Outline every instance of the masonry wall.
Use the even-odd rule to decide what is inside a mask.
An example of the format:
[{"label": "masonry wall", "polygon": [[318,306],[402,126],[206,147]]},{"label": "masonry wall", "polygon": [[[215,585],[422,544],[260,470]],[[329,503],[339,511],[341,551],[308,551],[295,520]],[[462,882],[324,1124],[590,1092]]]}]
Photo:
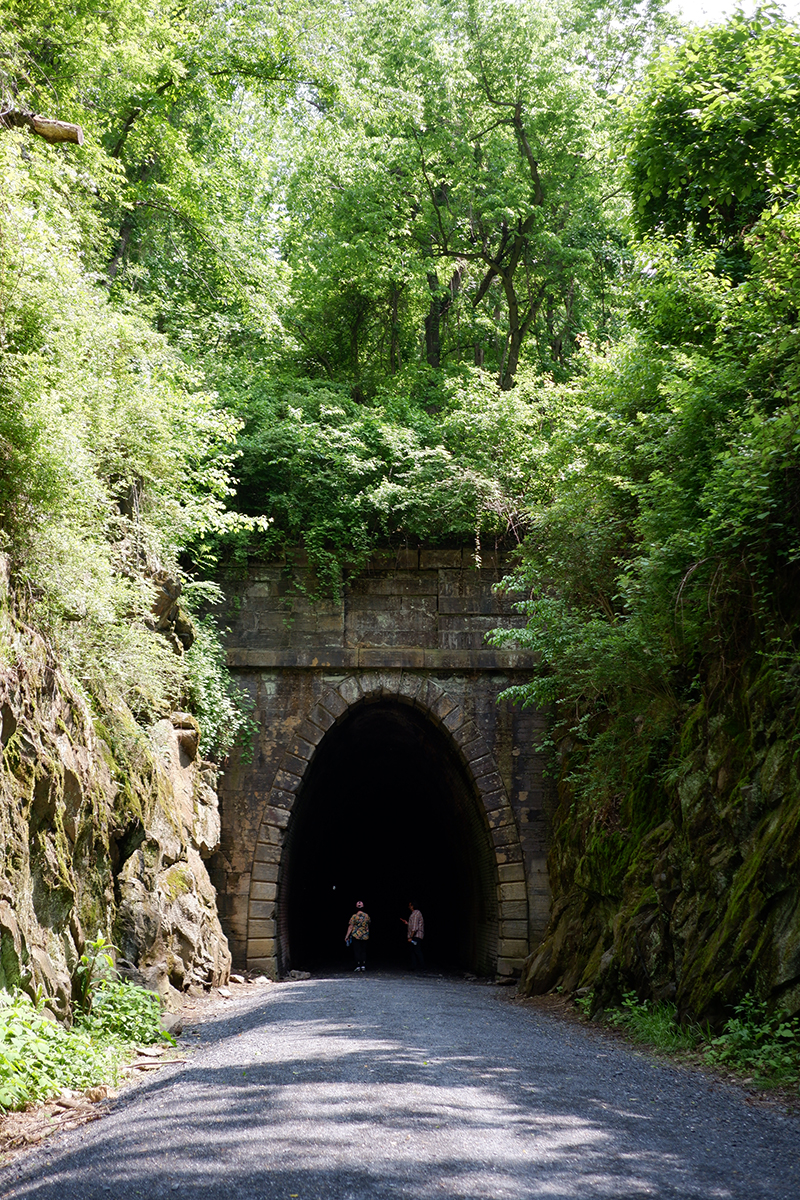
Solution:
[{"label": "masonry wall", "polygon": [[[542,757],[537,748],[546,721],[540,714],[497,699],[505,688],[528,677],[534,664],[528,653],[487,648],[484,637],[490,629],[521,624],[510,599],[492,591],[502,574],[502,563],[488,555],[478,568],[468,550],[422,550],[381,557],[336,599],[312,602],[298,589],[309,582],[304,563],[261,565],[225,580],[229,664],[251,695],[258,729],[250,762],[233,761],[225,773],[221,789],[222,840],[211,866],[223,924],[236,962],[245,965],[249,920],[251,945],[255,920],[266,947],[277,931],[275,905],[280,868],[282,816],[276,818],[273,850],[257,846],[266,805],[275,803],[273,787],[279,771],[286,773],[288,750],[320,699],[350,676],[363,682],[375,679],[388,695],[415,679],[436,681],[484,739],[511,806],[514,824],[498,854],[500,885],[504,892],[500,931],[501,956],[517,970],[528,951],[540,942],[550,913],[546,869],[546,797]],[[288,769],[300,777],[306,764],[288,762]]]}]

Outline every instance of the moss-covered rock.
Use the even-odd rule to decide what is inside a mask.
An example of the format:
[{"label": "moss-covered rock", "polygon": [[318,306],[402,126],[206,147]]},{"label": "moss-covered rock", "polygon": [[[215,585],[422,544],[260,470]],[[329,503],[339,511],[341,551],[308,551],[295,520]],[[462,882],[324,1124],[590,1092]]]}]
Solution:
[{"label": "moss-covered rock", "polygon": [[[100,723],[64,672],[45,640],[0,609],[0,987],[22,986],[32,994],[41,987],[51,1009],[66,1019],[70,1012],[73,974],[87,939],[101,932],[166,999],[175,999],[175,987],[224,983],[230,969],[230,954],[217,917],[215,897],[203,860],[215,847],[219,830],[214,768],[197,757],[200,730],[188,714],[176,714],[147,735],[126,712]],[[180,971],[169,962],[179,957]]]},{"label": "moss-covered rock", "polygon": [[[595,757],[578,793],[572,782],[580,752],[573,746],[567,751],[554,821],[550,865],[556,900],[547,936],[526,964],[521,987],[530,994],[555,987],[592,987],[597,1007],[616,1001],[622,992],[634,989],[641,997],[674,998],[685,1017],[719,1022],[730,1014],[731,1006],[748,991],[792,1013],[800,1011],[800,807],[798,698],[787,685],[782,692],[755,672],[710,705],[705,699],[667,724],[652,717],[640,721],[636,741],[613,729],[604,735],[608,754],[627,755],[624,790],[615,797],[616,821],[609,822],[602,753]],[[661,747],[661,767],[653,769],[655,743]],[[607,774],[620,781],[617,766]]]}]

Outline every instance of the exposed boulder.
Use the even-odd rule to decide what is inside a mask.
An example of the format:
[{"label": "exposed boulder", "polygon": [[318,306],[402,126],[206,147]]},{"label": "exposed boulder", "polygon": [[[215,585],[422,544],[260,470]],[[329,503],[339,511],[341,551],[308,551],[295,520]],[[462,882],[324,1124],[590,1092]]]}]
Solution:
[{"label": "exposed boulder", "polygon": [[166,573],[161,573],[153,580],[155,592],[152,608],[151,626],[169,641],[176,653],[181,654],[192,646],[195,639],[195,630],[190,614],[180,600],[183,585],[175,577]]},{"label": "exposed boulder", "polygon": [[203,860],[216,849],[220,831],[215,769],[199,757],[200,729],[190,714],[178,713],[157,723],[148,739],[131,719],[127,729],[122,715],[113,747],[110,733],[100,738],[85,700],[70,684],[49,647],[36,633],[7,621],[1,633],[9,649],[0,672],[0,987],[42,988],[49,1007],[62,1019],[70,1015],[74,971],[88,939],[99,933],[119,947],[124,974],[159,991],[170,1005],[190,986],[210,987],[227,981],[231,956],[217,916],[216,897]]}]

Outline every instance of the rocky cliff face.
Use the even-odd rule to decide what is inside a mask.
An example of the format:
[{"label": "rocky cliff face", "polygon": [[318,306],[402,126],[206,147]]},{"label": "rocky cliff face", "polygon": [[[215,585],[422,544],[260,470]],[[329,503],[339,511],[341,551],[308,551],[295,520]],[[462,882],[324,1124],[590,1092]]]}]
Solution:
[{"label": "rocky cliff face", "polygon": [[184,990],[225,982],[230,970],[230,953],[217,916],[215,893],[204,863],[220,840],[215,768],[198,757],[200,736],[196,722],[186,714],[174,713],[145,735],[128,714],[117,714],[113,734],[96,719],[41,637],[4,616],[0,652],[0,987],[21,986],[32,993],[40,987],[57,1016],[69,1016],[74,970],[86,942],[100,932],[118,946],[127,974],[161,993],[169,1007]]},{"label": "rocky cliff face", "polygon": [[701,701],[672,736],[673,749],[665,771],[638,771],[628,793],[603,810],[576,799],[566,778],[576,764],[566,761],[559,803],[553,819],[550,865],[555,901],[546,939],[526,964],[522,987],[529,995],[560,986],[566,991],[592,988],[596,1007],[616,999],[628,989],[641,997],[671,998],[685,1016],[719,1022],[731,1014],[731,1006],[749,992],[791,1013],[800,1012],[800,723],[797,681],[786,677],[781,688],[755,674],[713,706]]}]

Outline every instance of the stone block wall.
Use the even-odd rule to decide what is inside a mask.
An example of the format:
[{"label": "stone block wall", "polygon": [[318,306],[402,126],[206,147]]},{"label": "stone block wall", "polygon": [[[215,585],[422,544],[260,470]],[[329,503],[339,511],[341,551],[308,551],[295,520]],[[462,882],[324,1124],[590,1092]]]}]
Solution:
[{"label": "stone block wall", "polygon": [[237,963],[256,956],[265,963],[278,953],[275,940],[282,915],[276,911],[284,834],[294,796],[323,731],[344,713],[318,715],[325,697],[348,695],[347,681],[353,679],[362,698],[373,684],[386,696],[407,694],[414,680],[435,682],[487,746],[486,761],[473,769],[495,773],[512,817],[495,837],[499,893],[498,968],[515,973],[545,931],[549,914],[546,832],[547,791],[539,745],[545,724],[544,715],[498,699],[504,689],[527,678],[535,664],[527,652],[486,647],[486,632],[499,626],[514,627],[522,623],[511,598],[493,592],[504,568],[494,555],[486,555],[478,568],[470,551],[420,549],[379,556],[367,571],[336,598],[311,601],[302,589],[309,581],[304,563],[259,565],[224,581],[229,664],[252,697],[258,729],[250,763],[232,762],[221,785],[222,839],[211,866],[222,919]]}]

